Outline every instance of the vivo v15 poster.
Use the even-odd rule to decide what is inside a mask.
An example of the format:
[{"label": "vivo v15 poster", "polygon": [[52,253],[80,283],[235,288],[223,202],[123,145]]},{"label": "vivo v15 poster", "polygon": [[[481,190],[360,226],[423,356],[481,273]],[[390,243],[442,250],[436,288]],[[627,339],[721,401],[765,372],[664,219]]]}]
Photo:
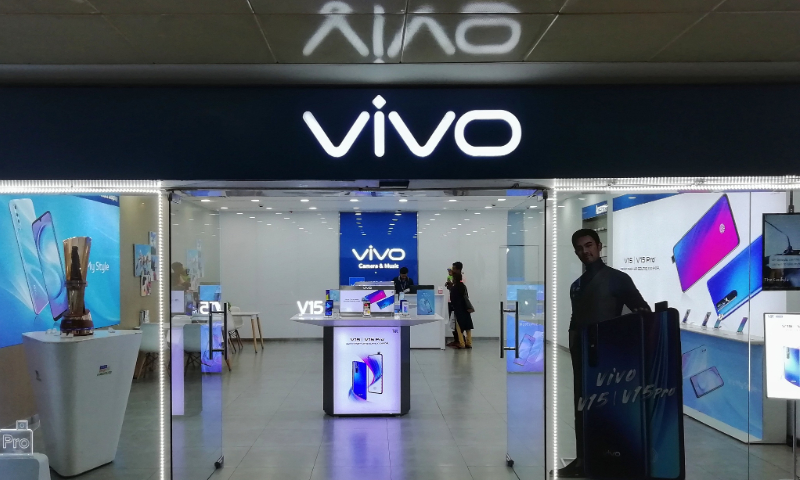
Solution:
[{"label": "vivo v15 poster", "polygon": [[768,313],[764,315],[765,337],[765,343],[766,396],[770,398],[800,400],[800,314],[774,313]]},{"label": "vivo v15 poster", "polygon": [[661,312],[630,314],[583,328],[582,394],[578,401],[578,410],[583,419],[585,466],[588,478],[643,479],[685,479],[685,463],[683,439],[683,406],[679,317],[677,310],[669,309]]},{"label": "vivo v15 poster", "polygon": [[115,196],[32,195],[28,196],[0,196],[0,247],[4,255],[0,267],[0,348],[22,343],[22,333],[45,330],[59,326],[57,322],[67,309],[63,240],[78,236],[87,236],[92,238],[91,262],[87,274],[86,304],[91,313],[96,329],[118,324],[120,320],[120,272],[119,199]]},{"label": "vivo v15 poster", "polygon": [[335,415],[372,414],[399,414],[401,406],[401,390],[400,327],[382,327],[376,328],[354,327],[339,327],[334,329],[334,380],[334,389],[333,398]]}]

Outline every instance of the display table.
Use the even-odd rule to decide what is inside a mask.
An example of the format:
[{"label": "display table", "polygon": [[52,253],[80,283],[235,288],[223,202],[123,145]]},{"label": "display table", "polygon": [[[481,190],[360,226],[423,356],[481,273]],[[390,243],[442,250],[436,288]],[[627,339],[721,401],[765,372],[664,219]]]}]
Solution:
[{"label": "display table", "polygon": [[[681,323],[681,335],[683,375],[684,413],[689,416],[717,430],[746,443],[784,443],[786,439],[786,400],[766,399],[763,386],[764,338],[760,337],[691,324]],[[713,368],[720,379],[721,386],[707,392],[697,392],[692,384],[691,377]]]},{"label": "display table", "polygon": [[294,321],[323,327],[323,410],[329,415],[358,416],[403,415],[410,410],[410,327],[435,322],[440,322],[444,319],[438,315],[418,316],[414,314],[402,318],[380,317],[356,317],[334,318],[321,315],[309,315],[301,314],[290,318]]},{"label": "display table", "polygon": [[[443,350],[445,349],[445,337],[451,334],[446,332],[447,328],[448,307],[444,294],[434,294],[434,304],[435,313],[443,318],[438,321],[425,324],[411,330],[410,344],[411,348],[437,348]],[[409,302],[409,312],[416,312],[417,308],[417,294],[405,294],[404,298]]]},{"label": "display table", "polygon": [[[246,317],[250,318],[252,333],[253,344],[255,352],[258,353],[258,350],[256,344],[256,325],[258,330],[258,337],[262,351],[263,351],[263,337],[260,320],[259,312],[231,311],[230,310],[230,315],[234,317],[238,316],[241,317]],[[228,326],[230,327],[233,323]]]},{"label": "display table", "polygon": [[23,341],[32,388],[46,443],[46,451],[51,467],[63,477],[75,476],[113,461],[117,450],[141,339],[141,332],[127,330],[110,333],[104,330],[97,330],[94,335],[69,338],[39,332],[23,333]]}]

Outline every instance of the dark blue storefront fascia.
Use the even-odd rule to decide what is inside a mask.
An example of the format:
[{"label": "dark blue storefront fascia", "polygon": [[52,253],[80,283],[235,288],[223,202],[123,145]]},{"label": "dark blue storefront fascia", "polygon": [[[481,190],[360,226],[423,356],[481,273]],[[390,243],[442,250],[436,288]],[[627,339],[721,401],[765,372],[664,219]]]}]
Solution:
[{"label": "dark blue storefront fascia", "polygon": [[[606,177],[794,175],[800,173],[800,86],[791,85],[683,86],[544,86],[524,88],[463,87],[459,88],[221,87],[9,87],[0,89],[0,151],[4,179],[298,180],[570,178]],[[513,120],[483,119],[485,111],[510,113],[519,124],[519,140],[515,146]],[[308,112],[336,150],[333,157],[313,133]],[[379,139],[376,114],[383,113],[383,155],[377,155]],[[359,130],[348,148],[341,144],[351,130]],[[475,151],[503,153],[498,156],[474,156]],[[505,146],[512,151],[480,149]]]}]

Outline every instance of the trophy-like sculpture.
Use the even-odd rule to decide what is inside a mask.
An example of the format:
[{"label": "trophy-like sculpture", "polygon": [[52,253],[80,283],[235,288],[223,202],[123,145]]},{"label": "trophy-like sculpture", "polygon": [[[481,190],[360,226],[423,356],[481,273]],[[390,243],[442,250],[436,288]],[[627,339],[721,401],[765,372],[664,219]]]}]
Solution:
[{"label": "trophy-like sculpture", "polygon": [[66,282],[68,301],[68,309],[61,322],[61,332],[78,336],[93,335],[94,327],[90,311],[85,308],[84,296],[87,283],[86,279],[88,271],[89,257],[91,246],[91,237],[73,237],[63,241],[65,258]]}]

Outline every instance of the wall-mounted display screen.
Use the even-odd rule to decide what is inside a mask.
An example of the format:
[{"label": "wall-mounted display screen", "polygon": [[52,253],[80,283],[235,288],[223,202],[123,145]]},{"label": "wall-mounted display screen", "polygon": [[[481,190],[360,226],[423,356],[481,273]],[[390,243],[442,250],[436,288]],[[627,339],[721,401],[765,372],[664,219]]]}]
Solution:
[{"label": "wall-mounted display screen", "polygon": [[766,393],[768,398],[789,399],[800,400],[800,314],[768,313],[764,315],[766,363]]},{"label": "wall-mounted display screen", "polygon": [[409,277],[418,283],[418,263],[417,216],[416,212],[366,212],[362,213],[340,213],[340,285],[352,285],[353,278],[359,278],[363,281],[388,281],[398,276],[400,267],[407,267]]},{"label": "wall-mounted display screen", "polygon": [[373,328],[354,327],[334,328],[334,382],[334,414],[395,414],[400,412],[401,390],[400,327]]},{"label": "wall-mounted display screen", "polygon": [[91,312],[95,328],[102,328],[120,323],[120,262],[119,201],[117,196],[34,195],[30,196],[0,196],[0,204],[5,205],[5,214],[0,213],[0,248],[6,253],[0,265],[0,321],[0,348],[22,343],[22,333],[54,328],[66,309],[66,280],[64,266],[63,239],[79,236],[89,236],[92,240],[85,295],[86,306]]},{"label": "wall-mounted display screen", "polygon": [[800,290],[800,214],[771,214],[763,214],[764,239],[762,256],[763,262],[763,290]]}]

